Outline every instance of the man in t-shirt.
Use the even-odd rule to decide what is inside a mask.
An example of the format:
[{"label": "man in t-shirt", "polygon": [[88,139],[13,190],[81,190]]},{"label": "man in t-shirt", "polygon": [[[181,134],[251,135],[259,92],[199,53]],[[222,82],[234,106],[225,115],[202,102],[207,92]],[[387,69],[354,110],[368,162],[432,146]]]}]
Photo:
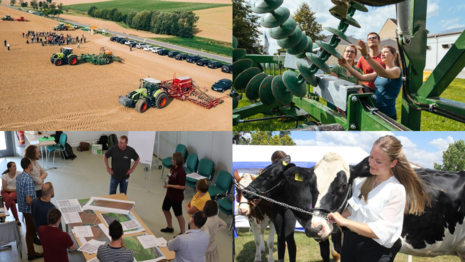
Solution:
[{"label": "man in t-shirt", "polygon": [[109,234],[111,237],[111,243],[107,245],[103,245],[99,246],[97,254],[97,258],[98,258],[100,262],[111,262],[115,261],[124,262],[133,262],[134,258],[133,251],[126,249],[125,248],[122,236],[123,236],[123,230],[122,226],[118,220],[114,220],[109,226]]},{"label": "man in t-shirt", "polygon": [[44,262],[51,262],[58,261],[69,262],[67,249],[72,251],[76,249],[76,248],[69,234],[62,231],[59,227],[61,222],[61,218],[62,214],[58,209],[52,208],[48,213],[47,217],[48,225],[44,225],[40,226],[39,231],[39,236],[41,240],[44,253]]},{"label": "man in t-shirt", "polygon": [[28,260],[32,260],[43,257],[43,254],[35,251],[33,243],[33,240],[36,234],[35,224],[31,212],[31,204],[34,198],[36,198],[36,192],[35,188],[34,181],[31,176],[31,172],[33,169],[32,161],[28,158],[23,158],[21,161],[21,167],[23,168],[23,172],[17,176],[16,181],[16,189],[19,212],[22,212],[25,219],[26,225],[26,238]]},{"label": "man in t-shirt", "polygon": [[168,249],[175,252],[175,262],[182,262],[186,261],[193,262],[205,262],[205,254],[207,250],[209,243],[210,237],[208,229],[201,229],[206,222],[207,218],[206,214],[202,211],[197,211],[189,221],[190,230],[186,231],[184,234],[180,235],[173,239],[168,241],[167,244]]},{"label": "man in t-shirt", "polygon": [[[381,59],[380,44],[380,38],[378,34],[374,32],[372,32],[368,34],[367,39],[367,44],[369,48],[369,55],[377,62],[385,68],[386,68],[385,64],[383,63]],[[365,57],[361,56],[358,61],[357,65],[357,69],[358,68],[362,70],[364,74],[369,74],[375,72],[372,68],[368,63]],[[373,89],[374,92],[376,89],[374,82],[364,82],[364,85],[366,85]]]},{"label": "man in t-shirt", "polygon": [[[31,208],[32,214],[37,232],[38,234],[40,226],[45,226],[49,224],[48,219],[48,214],[50,210],[56,208],[54,204],[51,203],[51,200],[54,196],[54,190],[53,186],[51,182],[46,182],[42,187],[42,196],[33,200],[31,204]],[[59,228],[61,229],[61,224],[59,224]]]},{"label": "man in t-shirt", "polygon": [[[128,182],[130,175],[136,168],[140,159],[138,155],[135,150],[131,146],[127,146],[128,140],[127,136],[122,136],[120,137],[118,145],[115,145],[108,149],[104,156],[104,162],[106,166],[107,170],[111,176],[109,194],[116,194],[117,188],[119,184],[119,192],[127,195],[127,190]],[[112,165],[111,169],[108,164],[108,158],[112,158]],[[131,159],[136,161],[131,169]]]}]

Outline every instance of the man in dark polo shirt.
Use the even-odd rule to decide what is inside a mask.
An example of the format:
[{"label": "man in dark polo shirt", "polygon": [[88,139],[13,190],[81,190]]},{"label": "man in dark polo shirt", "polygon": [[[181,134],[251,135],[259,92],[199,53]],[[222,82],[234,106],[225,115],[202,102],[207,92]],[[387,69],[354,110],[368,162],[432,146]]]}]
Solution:
[{"label": "man in dark polo shirt", "polygon": [[[115,145],[108,149],[104,156],[104,162],[106,166],[107,170],[111,176],[109,194],[115,194],[119,183],[119,192],[127,195],[127,190],[128,182],[130,175],[136,168],[140,159],[138,155],[135,150],[131,147],[127,146],[128,140],[127,136],[121,136],[118,145]],[[112,158],[112,165],[111,169],[108,164],[108,158]],[[135,162],[131,169],[131,160],[132,158]]]},{"label": "man in dark polo shirt", "polygon": [[[31,204],[31,208],[32,214],[37,232],[38,234],[40,226],[48,225],[48,214],[50,210],[56,208],[54,204],[51,203],[51,200],[54,196],[54,190],[53,186],[51,182],[46,182],[42,187],[42,196],[38,198],[34,198]],[[60,230],[62,225],[59,225]]]},{"label": "man in dark polo shirt", "polygon": [[41,240],[44,254],[44,261],[47,262],[69,262],[67,249],[72,251],[76,249],[76,248],[69,234],[65,233],[58,227],[61,222],[61,212],[56,208],[50,210],[47,217],[48,221],[48,225],[44,226],[40,226],[39,231],[39,236]]}]

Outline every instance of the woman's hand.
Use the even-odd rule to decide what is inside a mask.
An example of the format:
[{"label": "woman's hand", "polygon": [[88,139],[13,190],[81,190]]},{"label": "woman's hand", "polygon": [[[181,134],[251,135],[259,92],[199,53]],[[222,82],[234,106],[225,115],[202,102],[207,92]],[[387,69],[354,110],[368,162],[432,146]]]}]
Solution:
[{"label": "woman's hand", "polygon": [[360,47],[361,48],[358,48],[360,51],[363,57],[364,56],[368,55],[368,52],[366,44],[361,40],[357,40],[359,41],[357,42]]},{"label": "woman's hand", "polygon": [[342,215],[337,212],[333,213],[330,213],[328,216],[328,218],[330,222],[334,222],[338,224],[340,226],[346,226],[348,220],[342,216]]},{"label": "woman's hand", "polygon": [[169,188],[171,186],[169,185],[164,185],[163,188]]},{"label": "woman's hand", "polygon": [[348,66],[347,60],[343,58],[342,59],[338,59],[338,61],[339,65],[347,68]]}]

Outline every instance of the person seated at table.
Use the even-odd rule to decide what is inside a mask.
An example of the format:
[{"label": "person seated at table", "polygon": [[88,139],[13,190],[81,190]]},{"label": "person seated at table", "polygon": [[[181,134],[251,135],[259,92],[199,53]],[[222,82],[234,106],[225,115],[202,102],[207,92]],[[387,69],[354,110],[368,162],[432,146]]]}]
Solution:
[{"label": "person seated at table", "polygon": [[37,197],[41,197],[42,195],[42,186],[44,183],[44,181],[48,175],[48,173],[43,169],[39,163],[40,155],[39,148],[35,145],[29,145],[26,149],[24,153],[24,157],[28,158],[32,161],[33,167],[33,169],[30,174],[33,180],[34,180],[36,193]]},{"label": "person seated at table", "polygon": [[72,251],[76,250],[76,246],[68,233],[62,231],[59,227],[61,220],[62,214],[58,209],[54,208],[49,211],[47,215],[48,225],[44,225],[40,226],[39,231],[39,236],[41,240],[43,249],[44,259],[45,262],[53,262],[57,261],[64,262],[69,262],[67,249],[68,250]]},{"label": "person seated at table", "polygon": [[207,220],[207,215],[202,211],[198,211],[190,218],[189,223],[190,229],[184,234],[180,235],[173,239],[168,241],[167,244],[168,249],[175,252],[175,262],[205,262],[205,256],[209,243],[210,236],[208,230],[209,229],[201,229],[205,224]]},{"label": "person seated at table", "polygon": [[192,216],[195,212],[202,211],[204,207],[206,202],[211,199],[211,198],[208,192],[209,186],[208,180],[206,179],[199,179],[196,184],[197,193],[196,193],[186,206],[187,213]]},{"label": "person seated at table", "polygon": [[172,223],[172,216],[169,210],[172,208],[180,226],[181,234],[185,233],[185,221],[182,212],[182,202],[184,199],[184,192],[186,181],[186,175],[185,171],[183,167],[184,162],[184,158],[181,153],[174,153],[172,156],[172,166],[170,170],[170,175],[167,180],[167,182],[163,187],[167,189],[164,201],[163,200],[162,208],[165,218],[167,222],[167,227],[159,231],[167,233],[173,233],[174,229]]},{"label": "person seated at table", "polygon": [[115,220],[109,225],[109,234],[111,237],[111,243],[107,245],[103,245],[99,246],[97,254],[97,258],[102,262],[133,262],[134,258],[133,251],[126,249],[124,243],[122,236],[123,236],[123,230],[122,226],[119,221]]},{"label": "person seated at table", "polygon": [[[353,83],[357,85],[361,85],[364,83],[361,81],[357,80],[357,78],[349,72],[349,70],[339,64],[334,66],[331,70],[331,75],[339,78]],[[342,55],[342,56],[352,68],[362,74],[364,74],[362,70],[356,67],[355,63],[355,59],[357,55],[357,49],[355,45],[351,44],[347,46],[346,47]],[[333,109],[337,108],[337,111],[341,114],[346,115],[344,111],[338,108],[331,104],[331,105],[328,104],[329,107]]]},{"label": "person seated at table", "polygon": [[5,206],[7,210],[11,210],[14,218],[18,225],[21,226],[21,223],[18,217],[18,213],[16,208],[16,204],[14,200],[17,199],[16,190],[16,178],[21,172],[17,170],[15,162],[7,162],[7,168],[2,174],[2,185],[1,196],[5,202]]},{"label": "person seated at table", "polygon": [[209,245],[205,254],[206,258],[206,262],[220,262],[216,241],[215,240],[217,231],[224,229],[227,225],[222,219],[218,217],[218,204],[212,200],[208,200],[205,204],[203,211],[204,211],[207,217],[207,220],[205,224],[201,229],[208,229],[210,237]]}]

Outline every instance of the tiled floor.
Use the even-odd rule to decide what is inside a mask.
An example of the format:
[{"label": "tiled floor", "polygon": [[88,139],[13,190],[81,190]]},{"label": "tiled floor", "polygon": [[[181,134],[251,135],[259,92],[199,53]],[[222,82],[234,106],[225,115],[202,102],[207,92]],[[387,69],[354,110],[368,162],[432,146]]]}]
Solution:
[{"label": "tiled floor", "polygon": [[[54,204],[58,199],[85,198],[92,196],[108,195],[110,177],[106,171],[102,156],[97,155],[93,155],[89,152],[79,152],[74,149],[74,153],[78,156],[75,160],[63,160],[57,158],[55,164],[57,169],[48,170],[49,177],[45,180],[53,183],[55,191],[55,197],[51,200]],[[139,165],[129,180],[128,196],[131,200],[136,202],[135,211],[157,237],[163,237],[168,240],[180,232],[177,220],[173,220],[175,231],[173,234],[163,233],[159,229],[166,227],[166,221],[161,209],[162,204],[166,191],[163,187],[163,180],[160,179],[161,171],[154,166],[152,173],[150,185],[152,190],[148,193],[149,175],[145,179],[144,169],[144,165]],[[216,239],[221,260],[228,261],[232,260],[232,236],[228,236],[228,229],[218,232]],[[27,261],[27,250],[24,237],[25,233],[25,227],[24,222],[21,231],[23,250],[23,256],[21,261],[17,248],[13,244],[11,249],[0,250],[0,261],[7,262]],[[83,255],[78,251],[68,253],[70,262],[85,261]],[[184,206],[192,198],[195,193],[193,188],[186,188],[185,195]],[[229,225],[231,218],[220,212],[220,217]],[[20,158],[7,158],[7,161],[15,161],[19,167]],[[35,245],[35,250],[42,253],[42,247]],[[43,259],[37,259],[32,261],[40,262],[44,260]],[[6,221],[14,220],[11,215]],[[185,212],[184,213],[185,218],[188,222]],[[6,165],[5,160],[1,163]],[[22,218],[21,213],[19,213],[21,220]],[[5,170],[3,166],[0,169]]]}]

